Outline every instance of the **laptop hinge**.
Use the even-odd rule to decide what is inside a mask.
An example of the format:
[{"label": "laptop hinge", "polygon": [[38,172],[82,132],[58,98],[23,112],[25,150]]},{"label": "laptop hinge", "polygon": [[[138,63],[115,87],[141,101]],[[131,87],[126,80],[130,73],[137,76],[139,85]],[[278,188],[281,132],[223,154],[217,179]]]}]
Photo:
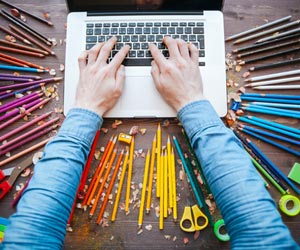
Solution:
[{"label": "laptop hinge", "polygon": [[141,11],[139,12],[87,12],[87,16],[114,16],[133,15],[203,15],[203,11],[197,11],[193,12],[189,11],[190,12],[179,11],[165,12],[161,12],[155,11],[157,12],[151,12]]}]

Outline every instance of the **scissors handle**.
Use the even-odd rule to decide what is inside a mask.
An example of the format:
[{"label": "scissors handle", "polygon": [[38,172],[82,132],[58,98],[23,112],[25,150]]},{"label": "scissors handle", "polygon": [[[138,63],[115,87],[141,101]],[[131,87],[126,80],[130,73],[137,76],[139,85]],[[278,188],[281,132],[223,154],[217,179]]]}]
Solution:
[{"label": "scissors handle", "polygon": [[2,199],[8,192],[11,188],[12,187],[8,181],[6,181],[8,180],[4,181],[1,183],[0,184],[0,199]]},{"label": "scissors handle", "polygon": [[193,232],[195,231],[195,227],[192,215],[192,210],[190,206],[186,206],[184,209],[184,211],[182,217],[180,221],[180,227],[183,231],[188,232]]},{"label": "scissors handle", "polygon": [[[198,206],[199,205],[193,205],[192,208],[194,219],[194,223],[195,229],[196,231],[204,229],[206,226],[207,228],[208,223],[208,219],[206,215],[202,212]],[[199,219],[202,219],[200,218],[204,219],[204,223],[201,223]]]}]

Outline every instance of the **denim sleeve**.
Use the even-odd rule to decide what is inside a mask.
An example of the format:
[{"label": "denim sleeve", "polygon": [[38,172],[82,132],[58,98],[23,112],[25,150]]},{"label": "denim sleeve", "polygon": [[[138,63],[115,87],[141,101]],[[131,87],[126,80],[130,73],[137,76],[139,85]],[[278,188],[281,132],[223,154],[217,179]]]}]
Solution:
[{"label": "denim sleeve", "polygon": [[61,249],[63,245],[66,230],[66,226],[85,162],[86,162],[95,134],[102,124],[103,119],[96,114],[90,111],[82,109],[73,109],[70,110],[57,135],[46,145],[42,159],[36,165],[34,169],[34,174],[17,207],[17,212],[9,218],[10,222],[6,229],[4,241],[0,248],[5,249]]},{"label": "denim sleeve", "polygon": [[273,200],[266,190],[262,181],[244,150],[242,145],[230,129],[226,128],[208,101],[204,100],[188,104],[179,111],[178,116],[190,140],[196,155],[199,160],[218,206],[224,219],[226,227],[231,239],[231,245],[233,249],[299,249],[292,237],[288,229],[284,224]]}]

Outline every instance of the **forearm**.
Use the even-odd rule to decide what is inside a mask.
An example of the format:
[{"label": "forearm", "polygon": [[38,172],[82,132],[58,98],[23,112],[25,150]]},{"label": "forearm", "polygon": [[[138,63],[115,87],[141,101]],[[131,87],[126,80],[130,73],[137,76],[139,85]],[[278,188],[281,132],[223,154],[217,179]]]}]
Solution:
[{"label": "forearm", "polygon": [[244,149],[231,130],[225,127],[217,115],[208,101],[200,101],[189,104],[179,111],[178,116],[184,127],[190,139],[193,148],[200,162],[217,204],[225,221],[227,229],[231,238],[232,247],[238,249],[260,249],[263,247],[272,247],[272,249],[282,249],[286,247],[289,249],[298,249],[289,232],[283,223],[274,202],[266,190],[262,181],[257,173]]},{"label": "forearm", "polygon": [[73,109],[69,113],[58,133],[53,140],[50,141],[45,148],[43,158],[35,165],[34,174],[18,205],[16,213],[10,217],[11,224],[7,227],[3,247],[9,249],[45,248],[50,249],[54,249],[61,248],[64,240],[66,230],[66,226],[82,171],[86,161],[93,140],[96,132],[102,124],[102,119],[94,113],[81,109]]}]

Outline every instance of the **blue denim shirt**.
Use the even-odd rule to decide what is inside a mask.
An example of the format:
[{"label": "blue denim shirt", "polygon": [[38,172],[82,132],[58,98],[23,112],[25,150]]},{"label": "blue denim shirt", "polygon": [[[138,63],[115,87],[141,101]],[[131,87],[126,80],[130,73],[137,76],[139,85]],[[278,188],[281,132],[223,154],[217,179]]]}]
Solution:
[{"label": "blue denim shirt", "polygon": [[[292,238],[288,229],[283,223],[274,202],[266,190],[264,185],[248,157],[245,153],[242,146],[230,130],[225,127],[208,101],[197,101],[186,106],[179,111],[178,116],[184,127],[190,139],[196,154],[200,161],[219,208],[225,221],[227,229],[231,238],[232,249],[300,249]],[[35,167],[34,175],[30,183],[18,205],[17,212],[10,217],[10,223],[7,227],[4,241],[0,248],[5,249],[62,249],[69,215],[83,168],[96,132],[102,124],[103,120],[93,112],[81,109],[71,109],[56,137],[46,145],[44,156]]]}]

